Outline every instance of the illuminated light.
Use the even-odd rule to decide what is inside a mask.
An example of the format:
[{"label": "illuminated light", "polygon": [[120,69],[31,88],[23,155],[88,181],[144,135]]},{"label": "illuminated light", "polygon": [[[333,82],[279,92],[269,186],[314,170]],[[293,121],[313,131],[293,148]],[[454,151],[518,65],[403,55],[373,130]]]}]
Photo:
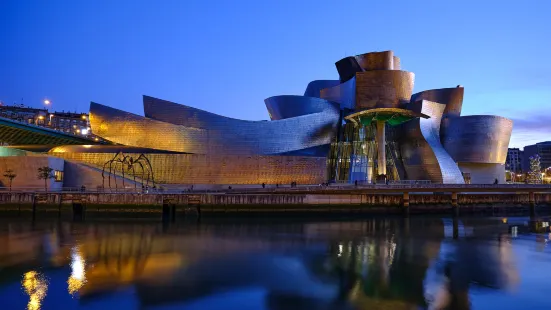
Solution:
[{"label": "illuminated light", "polygon": [[50,100],[46,99],[42,102],[46,105],[48,105],[52,102]]},{"label": "illuminated light", "polygon": [[45,117],[41,115],[37,117],[39,118],[37,119],[43,120],[44,118]]},{"label": "illuminated light", "polygon": [[81,252],[78,246],[76,246],[72,249],[71,258],[71,263],[70,265],[72,270],[69,278],[67,281],[69,294],[73,295],[79,291],[86,282],[86,278],[85,269],[86,263],[81,254]]},{"label": "illuminated light", "polygon": [[54,117],[54,114],[50,114],[50,117]]},{"label": "illuminated light", "polygon": [[507,224],[508,220],[507,218],[502,218],[502,222],[503,224]]},{"label": "illuminated light", "polygon": [[82,115],[82,119],[85,120],[86,118],[86,116],[84,115]]},{"label": "illuminated light", "polygon": [[45,277],[41,274],[35,271],[29,271],[23,275],[22,285],[25,291],[29,296],[29,301],[27,305],[27,310],[39,310],[42,305],[42,301],[45,297],[47,292],[48,287],[48,283]]},{"label": "illuminated light", "polygon": [[80,129],[76,129],[76,132],[79,133],[80,133]]},{"label": "illuminated light", "polygon": [[95,141],[99,141],[99,138],[95,137],[97,138],[94,138]]},{"label": "illuminated light", "polygon": [[93,146],[91,145],[83,145],[84,148],[90,148]]},{"label": "illuminated light", "polygon": [[81,131],[82,135],[87,135],[89,131],[87,130],[89,129],[82,129]]}]

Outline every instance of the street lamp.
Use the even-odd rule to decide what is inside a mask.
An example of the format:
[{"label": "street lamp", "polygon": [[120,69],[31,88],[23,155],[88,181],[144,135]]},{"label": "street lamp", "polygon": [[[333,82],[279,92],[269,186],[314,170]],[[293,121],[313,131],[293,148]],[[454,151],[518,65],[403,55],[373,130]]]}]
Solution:
[{"label": "street lamp", "polygon": [[50,103],[52,102],[48,99],[46,99],[42,102],[46,105],[52,104]]}]

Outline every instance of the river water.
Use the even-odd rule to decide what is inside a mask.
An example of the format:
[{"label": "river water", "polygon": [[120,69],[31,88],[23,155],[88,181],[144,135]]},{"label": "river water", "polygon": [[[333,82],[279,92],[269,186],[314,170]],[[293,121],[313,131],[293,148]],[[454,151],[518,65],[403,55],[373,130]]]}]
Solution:
[{"label": "river water", "polygon": [[542,309],[551,307],[551,251],[548,233],[532,233],[527,227],[529,217],[455,218],[448,217],[410,218],[379,218],[355,220],[231,219],[220,219],[167,223],[145,220],[39,221],[34,223],[27,219],[0,219],[0,309],[285,309]]}]

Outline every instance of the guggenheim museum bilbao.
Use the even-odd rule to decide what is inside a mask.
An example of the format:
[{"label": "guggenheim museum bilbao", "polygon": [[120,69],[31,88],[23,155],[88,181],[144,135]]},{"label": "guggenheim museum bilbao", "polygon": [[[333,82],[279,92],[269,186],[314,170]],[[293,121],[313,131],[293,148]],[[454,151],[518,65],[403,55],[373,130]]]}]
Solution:
[{"label": "guggenheim museum bilbao", "polygon": [[[161,186],[196,185],[271,184],[316,184],[333,181],[343,183],[411,180],[458,184],[504,182],[506,157],[513,121],[499,116],[487,115],[461,116],[464,92],[463,86],[422,91],[414,94],[414,73],[401,70],[400,60],[391,50],[347,57],[335,62],[339,80],[316,80],[309,83],[303,95],[281,95],[267,98],[265,102],[271,121],[252,121],[229,118],[195,108],[147,96],[143,97],[144,117],[94,102],[90,106],[90,127],[95,135],[102,138],[101,142],[65,137],[63,133],[33,132],[45,139],[35,139],[34,146],[13,140],[3,152],[13,157],[42,158],[54,162],[63,174],[63,186],[122,186],[121,179],[126,179],[125,187],[144,183],[144,178]],[[18,129],[32,131],[37,128]]]}]

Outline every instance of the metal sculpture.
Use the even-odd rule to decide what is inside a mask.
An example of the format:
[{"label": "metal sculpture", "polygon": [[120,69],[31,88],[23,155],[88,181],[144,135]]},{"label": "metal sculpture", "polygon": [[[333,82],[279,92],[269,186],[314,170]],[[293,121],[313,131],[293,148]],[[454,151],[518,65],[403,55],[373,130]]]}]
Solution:
[{"label": "metal sculpture", "polygon": [[122,152],[118,152],[113,158],[105,163],[102,170],[103,187],[105,188],[105,176],[106,168],[109,167],[108,176],[108,187],[111,188],[111,175],[114,175],[115,188],[118,188],[116,175],[119,170],[122,177],[122,187],[125,188],[125,180],[128,175],[132,175],[134,186],[137,190],[137,183],[136,178],[137,177],[136,170],[137,165],[141,170],[141,175],[138,175],[142,187],[149,187],[149,182],[153,186],[155,186],[155,181],[151,164],[148,158],[144,154],[140,154],[137,158],[127,155]]}]

